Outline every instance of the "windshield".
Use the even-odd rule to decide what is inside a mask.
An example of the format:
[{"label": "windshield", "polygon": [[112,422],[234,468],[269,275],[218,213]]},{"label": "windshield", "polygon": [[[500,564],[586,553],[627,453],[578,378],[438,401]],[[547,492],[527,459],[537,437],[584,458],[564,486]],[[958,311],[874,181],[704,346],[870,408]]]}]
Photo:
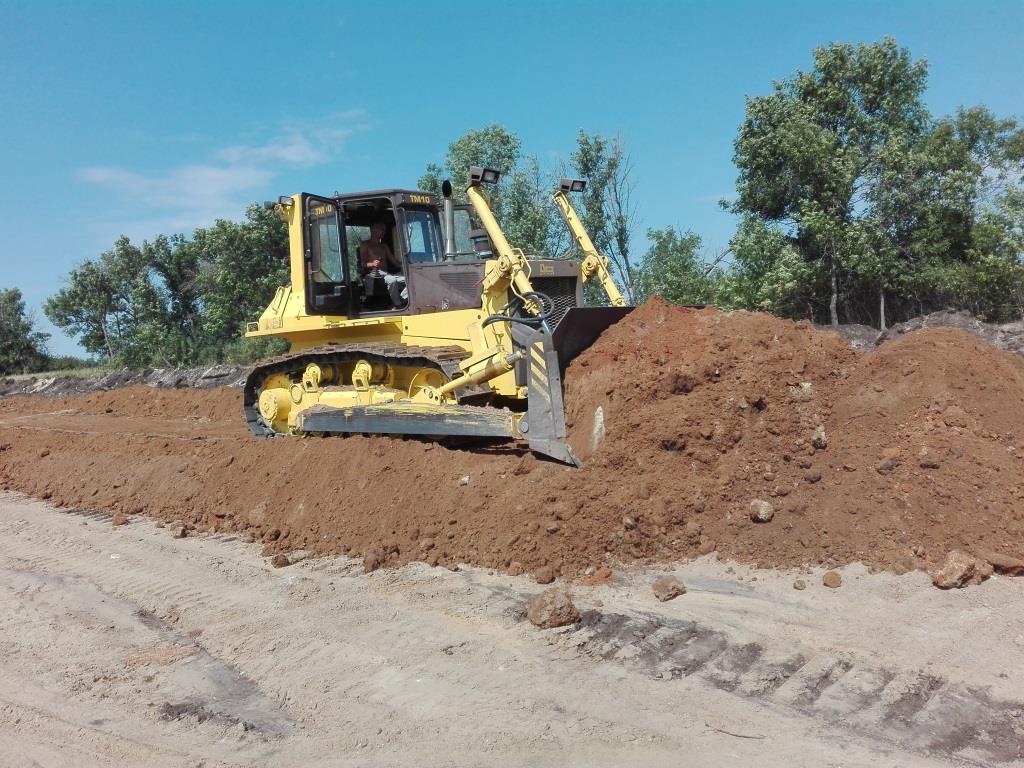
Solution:
[{"label": "windshield", "polygon": [[412,263],[435,262],[440,261],[439,254],[439,242],[436,216],[433,212],[425,210],[406,209],[404,212],[406,241],[408,248],[407,260]]}]

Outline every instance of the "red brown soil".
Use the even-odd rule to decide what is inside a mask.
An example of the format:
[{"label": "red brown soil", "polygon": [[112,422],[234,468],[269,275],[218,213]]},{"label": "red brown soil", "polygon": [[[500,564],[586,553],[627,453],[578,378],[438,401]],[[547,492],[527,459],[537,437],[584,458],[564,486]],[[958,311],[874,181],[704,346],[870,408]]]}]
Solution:
[{"label": "red brown soil", "polygon": [[[0,486],[49,499],[59,505],[147,515],[208,530],[243,532],[267,543],[267,554],[302,549],[318,553],[347,553],[388,566],[415,560],[505,568],[513,561],[572,577],[608,561],[668,560],[716,550],[724,558],[776,567],[852,562],[900,572],[940,564],[950,549],[1024,557],[1024,360],[985,345],[961,330],[920,330],[863,355],[836,335],[765,315],[674,308],[654,299],[608,331],[569,367],[565,381],[571,443],[587,464],[572,470],[509,447],[451,449],[425,442],[377,437],[256,439],[241,422],[239,390],[158,390],[136,387],[63,399],[18,396],[0,401]],[[770,523],[750,520],[750,501],[767,500],[776,510]],[[594,444],[594,413],[603,411],[604,439]],[[817,427],[824,427],[827,447],[812,444]]]}]

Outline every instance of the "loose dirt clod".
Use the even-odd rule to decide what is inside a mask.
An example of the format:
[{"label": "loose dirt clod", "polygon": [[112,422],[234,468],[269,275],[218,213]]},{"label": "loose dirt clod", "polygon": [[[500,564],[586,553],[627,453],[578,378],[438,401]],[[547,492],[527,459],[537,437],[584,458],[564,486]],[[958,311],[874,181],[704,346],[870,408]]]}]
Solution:
[{"label": "loose dirt clod", "polygon": [[993,568],[995,572],[1006,575],[1017,576],[1024,575],[1024,559],[1014,557],[992,552],[985,554],[984,558]]},{"label": "loose dirt clod", "polygon": [[675,576],[667,575],[656,580],[652,586],[654,594],[659,601],[666,602],[686,593],[686,588]]},{"label": "loose dirt clod", "polygon": [[822,582],[824,586],[834,589],[840,587],[842,583],[842,579],[840,574],[834,571],[828,571],[823,576]]},{"label": "loose dirt clod", "polygon": [[531,623],[540,628],[545,629],[569,625],[580,621],[580,614],[573,602],[568,588],[564,586],[550,587],[535,598],[528,604],[526,612],[527,617]]},{"label": "loose dirt clod", "polygon": [[122,513],[115,513],[110,521],[113,526],[121,526],[126,525],[130,522],[130,518],[126,515]]},{"label": "loose dirt clod", "polygon": [[994,569],[991,564],[958,550],[952,550],[948,555],[941,569],[933,573],[933,584],[941,589],[957,588],[980,583],[992,575]]},{"label": "loose dirt clod", "polygon": [[796,579],[793,584],[793,589],[798,590],[802,590],[806,589],[806,582],[802,579]]},{"label": "loose dirt clod", "polygon": [[548,566],[543,566],[534,573],[534,577],[537,583],[542,584],[548,584],[553,582],[555,578],[554,570]]}]

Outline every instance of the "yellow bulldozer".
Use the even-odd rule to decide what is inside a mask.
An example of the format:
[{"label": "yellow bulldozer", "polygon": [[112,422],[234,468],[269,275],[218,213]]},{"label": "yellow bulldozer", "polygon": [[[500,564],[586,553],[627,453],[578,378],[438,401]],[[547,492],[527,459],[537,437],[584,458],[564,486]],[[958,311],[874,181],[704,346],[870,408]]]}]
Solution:
[{"label": "yellow bulldozer", "polygon": [[[499,181],[498,171],[474,166],[469,173],[468,206],[455,206],[449,181],[440,196],[421,191],[396,189],[323,196],[301,193],[267,204],[278,209],[289,227],[290,284],[280,288],[257,322],[249,324],[246,336],[277,336],[290,342],[289,353],[257,364],[246,379],[243,398],[244,415],[252,431],[259,436],[347,433],[406,435],[438,439],[461,437],[525,441],[534,452],[574,465],[580,464],[567,443],[561,379],[567,363],[630,311],[610,274],[608,258],[597,252],[571,204],[569,193],[585,189],[582,180],[563,179],[553,197],[583,255],[583,261],[530,257],[508,242],[481,189]],[[603,286],[610,306],[582,307],[583,284],[594,279]]]}]

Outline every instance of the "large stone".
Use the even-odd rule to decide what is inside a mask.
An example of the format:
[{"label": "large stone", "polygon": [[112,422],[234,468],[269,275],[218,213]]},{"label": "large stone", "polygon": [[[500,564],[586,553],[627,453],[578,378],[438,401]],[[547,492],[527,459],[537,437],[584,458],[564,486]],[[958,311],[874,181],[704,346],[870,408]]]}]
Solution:
[{"label": "large stone", "polygon": [[656,580],[652,587],[654,593],[657,599],[662,602],[666,602],[686,593],[686,588],[675,576],[667,575]]},{"label": "large stone", "polygon": [[555,577],[554,570],[549,566],[543,566],[534,573],[535,580],[540,584],[548,584],[554,581]]},{"label": "large stone", "polygon": [[1024,560],[1014,557],[993,552],[985,553],[984,558],[993,568],[997,573],[1014,576],[1024,575]]},{"label": "large stone", "polygon": [[543,629],[565,626],[580,621],[580,614],[573,602],[569,590],[564,586],[550,587],[528,603],[526,614],[529,621],[536,626]]},{"label": "large stone", "polygon": [[954,549],[947,556],[946,560],[941,569],[933,574],[933,584],[942,589],[960,588],[968,585],[979,584],[990,576],[993,571],[993,566],[966,553]]},{"label": "large stone", "polygon": [[754,522],[765,523],[771,521],[774,516],[774,509],[773,505],[766,501],[758,499],[754,499],[750,504],[750,517]]}]

